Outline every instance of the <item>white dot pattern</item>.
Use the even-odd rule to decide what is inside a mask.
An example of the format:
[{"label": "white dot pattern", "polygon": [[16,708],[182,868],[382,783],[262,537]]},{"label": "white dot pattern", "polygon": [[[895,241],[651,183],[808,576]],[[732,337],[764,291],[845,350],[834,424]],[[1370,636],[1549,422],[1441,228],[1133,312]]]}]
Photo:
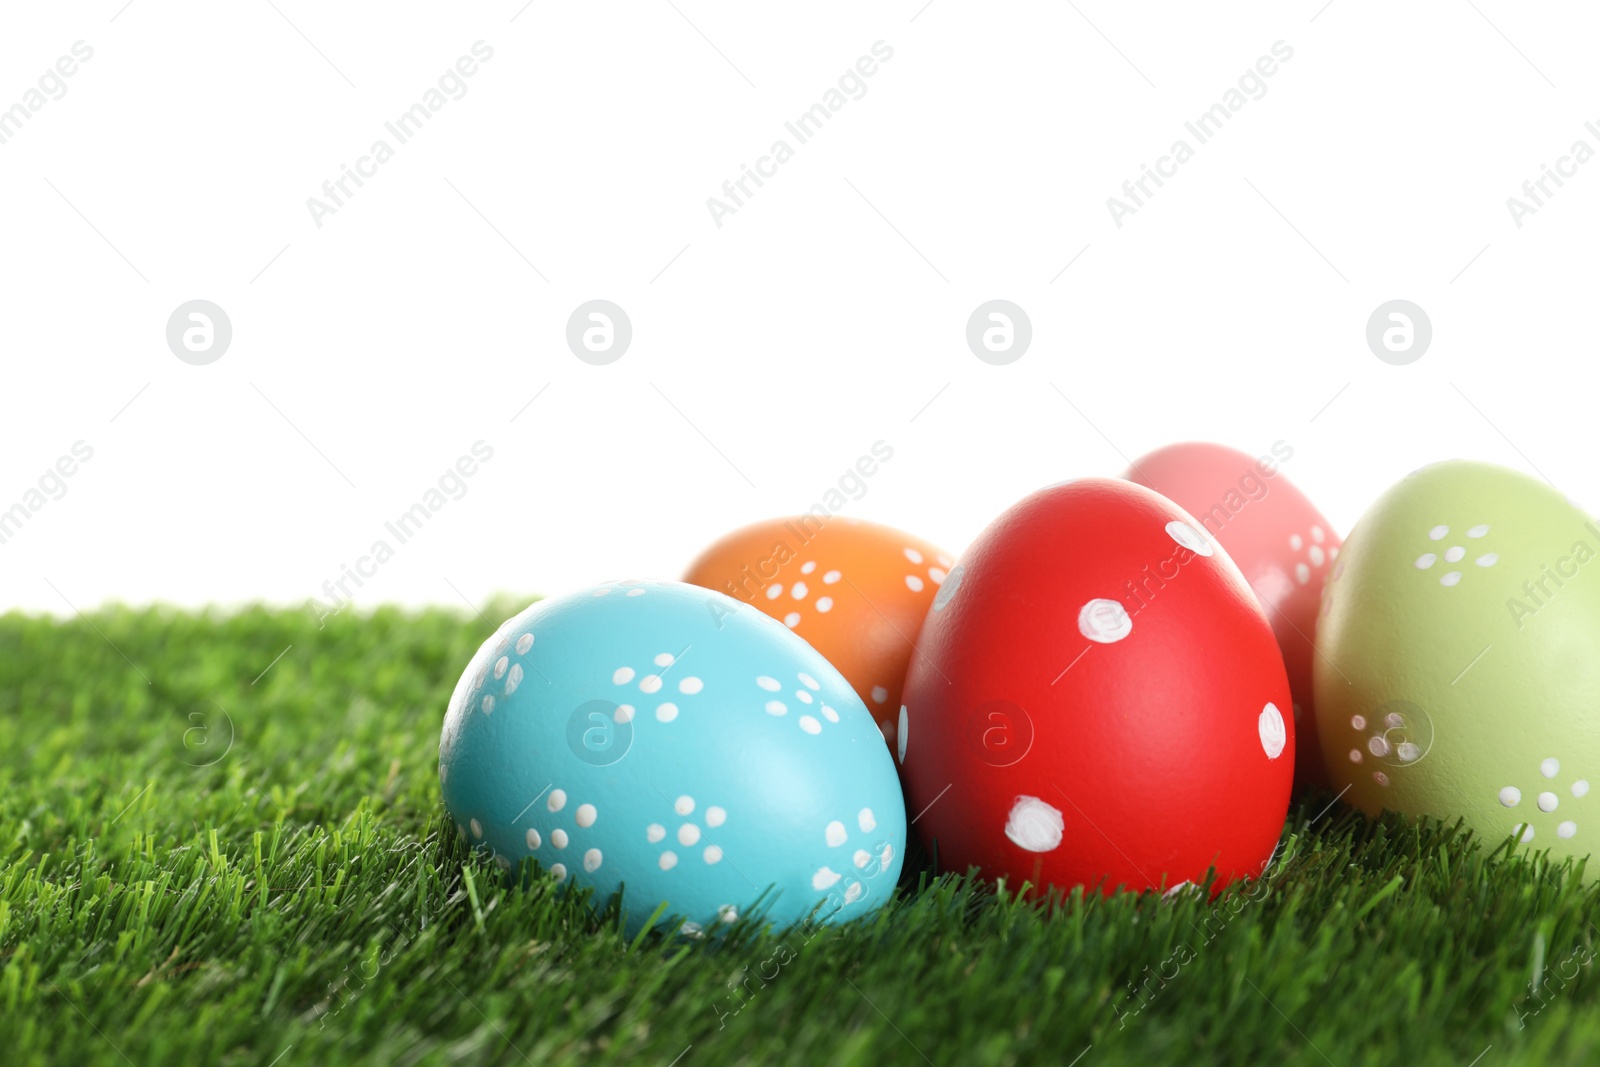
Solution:
[{"label": "white dot pattern", "polygon": [[1258,733],[1264,751],[1269,759],[1276,759],[1282,754],[1287,742],[1287,732],[1286,725],[1280,711],[1274,704],[1269,702],[1265,705],[1258,718]]},{"label": "white dot pattern", "polygon": [[1132,620],[1125,608],[1117,601],[1098,597],[1085,603],[1078,613],[1078,629],[1084,637],[1096,643],[1109,644],[1122,640],[1131,634],[1133,626]]}]

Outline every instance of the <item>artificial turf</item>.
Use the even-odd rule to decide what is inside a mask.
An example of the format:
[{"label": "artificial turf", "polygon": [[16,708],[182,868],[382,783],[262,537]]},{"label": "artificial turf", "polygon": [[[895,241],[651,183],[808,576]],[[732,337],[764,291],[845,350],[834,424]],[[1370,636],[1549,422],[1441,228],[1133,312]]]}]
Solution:
[{"label": "artificial turf", "polygon": [[1077,895],[1044,903],[911,861],[896,898],[870,921],[817,931],[763,931],[742,923],[720,943],[649,934],[629,944],[612,919],[546,887],[513,888],[460,842],[442,813],[437,781],[437,735],[452,686],[475,648],[517,604],[501,603],[477,618],[440,611],[332,616],[254,609],[232,614],[110,610],[69,621],[0,617],[0,1064],[663,1064],[1151,1064],[1551,1064],[1600,1062],[1600,985],[1592,977],[1597,893],[1570,867],[1551,866],[1440,824],[1366,819],[1319,795],[1296,802],[1268,877],[1218,898]]}]

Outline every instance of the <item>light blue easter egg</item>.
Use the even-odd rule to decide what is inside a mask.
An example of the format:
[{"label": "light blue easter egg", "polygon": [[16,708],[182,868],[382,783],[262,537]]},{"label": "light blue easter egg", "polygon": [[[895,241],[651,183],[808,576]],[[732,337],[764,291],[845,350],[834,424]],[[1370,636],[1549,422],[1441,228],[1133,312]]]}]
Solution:
[{"label": "light blue easter egg", "polygon": [[620,889],[629,934],[639,930],[662,903],[695,936],[756,909],[781,928],[803,921],[845,921],[870,913],[890,898],[903,862],[907,822],[896,771],[871,714],[837,669],[781,623],[720,593],[680,583],[629,580],[538,603],[505,623],[474,657],[452,696],[440,742],[440,777],[445,807],[467,840],[510,870],[529,857],[559,883],[594,889],[593,902],[602,906]]}]

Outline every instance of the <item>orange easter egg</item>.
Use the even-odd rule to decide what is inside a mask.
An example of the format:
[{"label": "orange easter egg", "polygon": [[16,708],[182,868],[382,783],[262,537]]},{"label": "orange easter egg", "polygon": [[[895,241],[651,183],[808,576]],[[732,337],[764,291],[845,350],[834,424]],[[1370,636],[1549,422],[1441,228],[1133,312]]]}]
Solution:
[{"label": "orange easter egg", "polygon": [[950,555],[925,540],[886,526],[844,517],[810,515],[759,522],[715,541],[690,567],[684,581],[727,594],[784,623],[813,646],[844,675],[871,711],[892,751],[896,743],[902,687],[924,617],[954,561]]}]

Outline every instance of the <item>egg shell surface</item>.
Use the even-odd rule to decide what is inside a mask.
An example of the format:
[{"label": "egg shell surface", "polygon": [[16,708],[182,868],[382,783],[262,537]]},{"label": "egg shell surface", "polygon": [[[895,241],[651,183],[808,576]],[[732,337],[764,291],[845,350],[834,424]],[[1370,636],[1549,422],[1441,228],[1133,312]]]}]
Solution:
[{"label": "egg shell surface", "polygon": [[989,526],[953,569],[923,626],[907,682],[899,748],[902,776],[919,833],[947,871],[977,865],[985,874],[1035,886],[1170,890],[1218,871],[1214,889],[1264,870],[1279,838],[1292,786],[1294,743],[1287,678],[1270,626],[1240,572],[1185,511],[1155,492],[1122,480],[1088,478],[1039,491],[1012,507]]},{"label": "egg shell surface", "polygon": [[1214,443],[1192,442],[1170,445],[1139,458],[1121,476],[1165,495],[1198,519],[1204,530],[1224,548],[1262,603],[1282,652],[1289,680],[1296,725],[1296,783],[1303,785],[1327,785],[1327,776],[1314,723],[1313,664],[1316,654],[1313,642],[1323,582],[1340,553],[1342,543],[1333,526],[1278,468],[1294,452],[1280,441],[1270,454],[1258,458]]},{"label": "egg shell surface", "polygon": [[843,516],[823,519],[813,514],[757,523],[727,535],[708,548],[689,568],[685,581],[731,595],[783,622],[819,651],[846,677],[873,713],[890,748],[894,748],[902,686],[920,625],[953,561],[943,550],[917,537],[891,527]]},{"label": "egg shell surface", "polygon": [[1600,527],[1547,483],[1495,465],[1456,460],[1427,466],[1397,483],[1375,502],[1354,527],[1324,591],[1315,674],[1319,729],[1330,778],[1348,801],[1372,815],[1384,809],[1454,821],[1459,817],[1491,847],[1511,837],[1558,858],[1590,855],[1600,840],[1600,810],[1590,788],[1600,777]]},{"label": "egg shell surface", "polygon": [[746,914],[759,896],[767,918],[777,924],[848,920],[881,907],[894,888],[902,862],[906,828],[900,785],[874,722],[849,685],[814,649],[762,613],[714,592],[683,584],[629,580],[537,603],[504,624],[473,658],[452,696],[440,740],[440,781],[446,809],[466,839],[508,869],[531,857],[556,881],[593,889],[597,906],[623,887],[627,929],[636,933],[661,903],[695,935]]}]

